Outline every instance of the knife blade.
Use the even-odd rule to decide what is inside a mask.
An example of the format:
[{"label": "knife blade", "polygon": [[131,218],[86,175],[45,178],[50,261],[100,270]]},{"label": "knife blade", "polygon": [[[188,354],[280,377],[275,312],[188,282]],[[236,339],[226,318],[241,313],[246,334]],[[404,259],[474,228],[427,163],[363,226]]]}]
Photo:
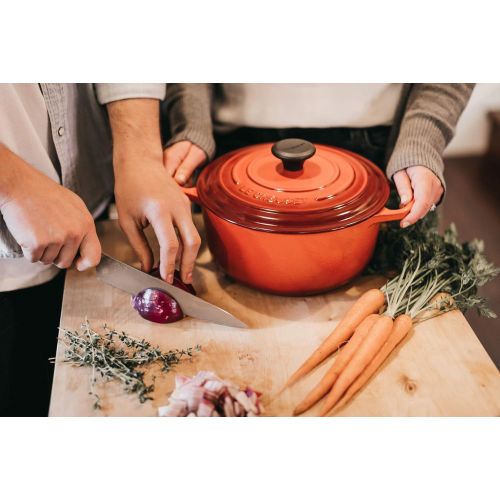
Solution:
[{"label": "knife blade", "polygon": [[103,281],[132,295],[134,295],[147,288],[161,288],[177,301],[185,314],[192,317],[231,327],[244,328],[248,326],[225,310],[207,302],[202,299],[176,287],[160,279],[139,270],[103,253],[99,264],[96,269],[98,278]]}]

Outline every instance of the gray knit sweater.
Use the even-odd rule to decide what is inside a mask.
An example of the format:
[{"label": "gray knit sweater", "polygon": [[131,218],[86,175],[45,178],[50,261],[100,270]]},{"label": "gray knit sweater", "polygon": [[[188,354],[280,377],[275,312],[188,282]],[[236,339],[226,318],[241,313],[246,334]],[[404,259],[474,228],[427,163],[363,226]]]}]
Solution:
[{"label": "gray knit sweater", "polygon": [[[396,172],[409,167],[419,165],[427,167],[437,175],[445,188],[443,156],[444,149],[454,135],[457,122],[471,95],[475,84],[432,83],[418,84],[404,84],[399,104],[394,118],[388,150],[387,176],[390,180]],[[212,96],[217,84],[169,84],[163,110],[169,120],[171,136],[168,145],[184,140],[189,140],[205,151],[208,159],[212,159],[215,153],[215,146],[211,116]]]}]

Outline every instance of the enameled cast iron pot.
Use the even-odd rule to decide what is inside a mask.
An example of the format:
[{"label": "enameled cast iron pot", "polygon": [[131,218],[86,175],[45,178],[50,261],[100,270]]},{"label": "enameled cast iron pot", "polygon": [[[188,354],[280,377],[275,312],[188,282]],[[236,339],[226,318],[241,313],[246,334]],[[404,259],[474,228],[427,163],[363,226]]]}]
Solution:
[{"label": "enameled cast iron pot", "polygon": [[409,212],[410,206],[397,210],[383,208],[389,196],[389,184],[383,172],[371,162],[360,156],[345,150],[311,143],[298,139],[287,139],[274,144],[262,144],[246,147],[227,154],[214,161],[203,170],[195,188],[185,188],[185,193],[194,201],[202,205],[209,247],[216,261],[227,274],[248,285],[267,292],[289,295],[314,294],[334,288],[347,282],[360,273],[368,263],[373,253],[380,224],[385,221],[400,220]]}]

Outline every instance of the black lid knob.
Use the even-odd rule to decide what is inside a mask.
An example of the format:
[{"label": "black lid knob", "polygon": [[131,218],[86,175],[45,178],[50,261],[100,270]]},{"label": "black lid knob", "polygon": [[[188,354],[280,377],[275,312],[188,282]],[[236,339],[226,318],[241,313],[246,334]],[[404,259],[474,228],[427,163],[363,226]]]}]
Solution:
[{"label": "black lid knob", "polygon": [[273,155],[282,160],[284,169],[290,171],[298,171],[302,169],[304,161],[310,158],[315,154],[316,150],[315,146],[311,143],[305,140],[292,138],[279,141],[272,146],[272,151]]}]

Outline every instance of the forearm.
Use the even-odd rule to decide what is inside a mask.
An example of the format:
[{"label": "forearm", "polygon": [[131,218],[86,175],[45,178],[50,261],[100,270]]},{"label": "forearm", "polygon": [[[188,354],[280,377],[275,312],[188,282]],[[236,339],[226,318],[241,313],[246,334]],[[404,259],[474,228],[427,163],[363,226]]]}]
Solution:
[{"label": "forearm", "polygon": [[456,125],[471,95],[474,84],[438,84],[414,84],[410,93],[406,109],[401,123],[398,137],[387,167],[387,174],[390,179],[398,171],[418,165],[427,167],[439,178],[444,186],[443,165],[442,156],[445,148],[453,136],[455,131]]},{"label": "forearm", "polygon": [[15,196],[22,184],[23,175],[30,171],[36,172],[34,168],[29,165],[25,161],[2,144],[0,142],[0,209],[7,202]]},{"label": "forearm", "polygon": [[163,109],[164,118],[168,120],[170,128],[170,138],[166,146],[182,141],[187,140],[199,147],[204,151],[208,159],[212,159],[215,153],[215,143],[213,137],[211,114],[212,84],[191,84],[173,83],[167,85],[167,93]]},{"label": "forearm", "polygon": [[144,99],[129,99],[110,102],[107,106],[113,140],[113,161],[116,173],[117,168],[124,163],[129,163],[128,160],[139,161],[145,157],[157,157],[159,164],[162,160],[162,149],[159,118],[159,111],[160,105],[158,99]]},{"label": "forearm", "polygon": [[164,166],[159,117],[159,101],[144,99],[119,101],[108,104],[108,108],[113,138],[113,159],[115,174],[115,197],[120,224],[141,262],[142,269],[148,273],[154,265],[154,253],[143,231],[146,222],[152,227],[159,244],[159,269],[163,279],[172,284],[179,247],[176,228],[182,241],[181,274],[183,282],[191,283],[193,266],[199,246],[200,240],[192,220],[189,201]]}]

